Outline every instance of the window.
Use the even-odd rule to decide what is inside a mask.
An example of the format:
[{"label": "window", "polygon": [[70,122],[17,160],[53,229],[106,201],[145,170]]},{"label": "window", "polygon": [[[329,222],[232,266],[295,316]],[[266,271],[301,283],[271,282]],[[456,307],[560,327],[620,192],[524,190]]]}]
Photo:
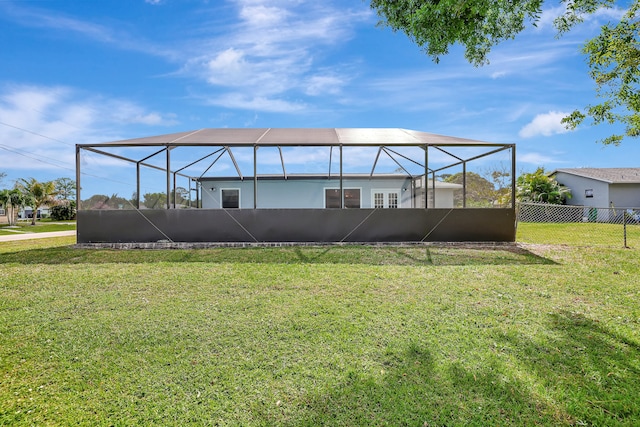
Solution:
[{"label": "window", "polygon": [[593,198],[593,189],[585,189],[585,197],[588,198]]},{"label": "window", "polygon": [[398,207],[398,193],[389,193],[388,196],[388,208],[397,209]]},{"label": "window", "polygon": [[374,208],[377,209],[384,208],[384,193],[379,192],[375,192],[377,193],[374,193]]},{"label": "window", "polygon": [[360,208],[361,204],[360,203],[360,189],[344,189],[344,208]]},{"label": "window", "polygon": [[373,208],[378,209],[386,208],[397,209],[399,206],[399,193],[395,191],[378,190],[374,190],[373,195]]},{"label": "window", "polygon": [[239,189],[221,189],[222,209],[231,209],[240,207],[239,202],[240,198],[239,195],[240,191]]},{"label": "window", "polygon": [[[343,189],[344,199],[344,208],[360,208],[361,204],[360,189]],[[340,189],[325,189],[325,208],[341,208],[341,204]]]},{"label": "window", "polygon": [[338,189],[325,189],[325,207],[328,208],[339,208],[341,207],[340,198],[340,190]]}]

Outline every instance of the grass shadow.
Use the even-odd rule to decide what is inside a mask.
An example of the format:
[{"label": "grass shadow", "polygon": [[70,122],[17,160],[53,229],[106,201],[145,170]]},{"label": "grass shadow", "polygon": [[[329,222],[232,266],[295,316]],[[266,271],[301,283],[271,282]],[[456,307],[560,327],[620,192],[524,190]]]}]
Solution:
[{"label": "grass shadow", "polygon": [[31,247],[25,244],[10,246],[12,242],[0,249],[0,264],[51,264],[164,263],[197,262],[208,263],[336,264],[393,265],[426,266],[475,265],[545,265],[556,264],[552,260],[542,257],[515,245],[490,246],[403,246],[381,245],[362,246],[348,245],[260,247],[235,248],[179,249],[144,250],[100,249],[85,249],[67,245],[53,245],[38,247]]},{"label": "grass shadow", "polygon": [[504,348],[515,352],[524,369],[541,380],[550,391],[550,397],[560,404],[574,422],[583,425],[640,425],[640,344],[626,337],[612,328],[602,325],[600,321],[575,312],[563,310],[549,314],[549,338],[542,340],[533,341],[514,332],[504,335],[500,340]]},{"label": "grass shadow", "polygon": [[441,361],[433,354],[428,343],[409,342],[402,346],[388,347],[381,356],[380,364],[382,368],[379,373],[365,373],[352,370],[346,372],[341,380],[329,390],[307,396],[304,415],[285,423],[266,414],[255,414],[267,424],[272,422],[292,426],[312,426],[325,425],[348,426],[380,426],[384,425],[405,426],[497,425],[557,425],[559,420],[550,406],[539,399],[520,381],[505,382],[501,380],[503,369],[495,360],[478,369],[470,370],[457,361]]},{"label": "grass shadow", "polygon": [[458,353],[442,354],[441,338],[431,337],[419,343],[412,342],[390,346],[379,354],[380,372],[350,369],[329,389],[312,392],[303,399],[304,409],[296,418],[285,423],[269,414],[254,414],[266,423],[295,426],[338,425],[344,426],[411,425],[427,426],[456,425],[526,426],[533,425],[640,425],[640,345],[632,339],[581,314],[562,311],[549,315],[549,323],[541,335],[534,338],[524,336],[515,331],[477,338],[478,351],[461,346]]}]

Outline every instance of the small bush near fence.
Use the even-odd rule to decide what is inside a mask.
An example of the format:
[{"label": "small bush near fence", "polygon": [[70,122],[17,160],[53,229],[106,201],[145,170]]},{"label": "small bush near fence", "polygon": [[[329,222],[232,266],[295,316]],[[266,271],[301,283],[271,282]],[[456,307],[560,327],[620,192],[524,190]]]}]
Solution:
[{"label": "small bush near fence", "polygon": [[517,241],[525,243],[554,244],[565,244],[587,246],[611,246],[615,247],[640,245],[640,208],[594,208],[590,207],[528,203],[519,203],[518,208],[518,228]]}]

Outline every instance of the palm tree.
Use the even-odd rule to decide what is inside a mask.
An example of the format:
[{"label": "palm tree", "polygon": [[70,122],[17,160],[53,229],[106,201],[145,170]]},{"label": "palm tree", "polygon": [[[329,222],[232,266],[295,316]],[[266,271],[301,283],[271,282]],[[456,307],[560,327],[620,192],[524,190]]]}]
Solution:
[{"label": "palm tree", "polygon": [[23,206],[26,200],[22,192],[18,189],[8,190],[4,190],[0,191],[0,205],[5,207],[9,224],[11,226],[15,225],[16,215],[16,208]]},{"label": "palm tree", "polygon": [[42,206],[49,206],[55,204],[55,197],[57,193],[55,189],[55,183],[52,181],[40,182],[33,178],[28,179],[21,179],[17,186],[23,193],[28,202],[33,206],[33,212],[32,225],[35,225],[37,214],[37,209]]}]

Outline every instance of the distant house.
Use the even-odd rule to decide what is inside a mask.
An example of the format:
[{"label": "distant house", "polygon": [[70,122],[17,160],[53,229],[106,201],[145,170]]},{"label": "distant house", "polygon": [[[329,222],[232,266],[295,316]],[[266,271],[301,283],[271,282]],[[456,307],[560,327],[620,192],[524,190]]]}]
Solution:
[{"label": "distant house", "polygon": [[567,204],[581,206],[600,208],[604,207],[627,208],[635,208],[640,207],[640,168],[568,168],[566,169],[558,169],[550,174],[560,184],[570,189],[572,197],[567,200]]},{"label": "distant house", "polygon": [[[33,208],[29,206],[25,206],[19,210],[18,215],[18,219],[29,219],[33,218]],[[49,214],[49,206],[42,206],[37,209],[37,218],[39,219],[43,217],[47,217]]]}]

